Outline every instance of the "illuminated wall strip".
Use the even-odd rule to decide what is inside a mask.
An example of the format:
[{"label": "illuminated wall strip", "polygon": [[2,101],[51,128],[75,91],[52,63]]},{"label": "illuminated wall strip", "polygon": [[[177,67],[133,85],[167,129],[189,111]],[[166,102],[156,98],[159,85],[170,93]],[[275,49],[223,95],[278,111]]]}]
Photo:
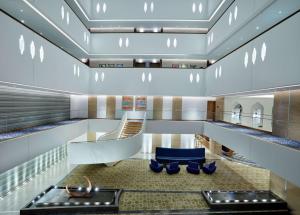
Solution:
[{"label": "illuminated wall strip", "polygon": [[38,156],[31,160],[13,168],[5,172],[0,175],[0,196],[1,198],[5,196],[10,194],[12,191],[17,190],[21,187],[25,185],[34,178],[39,175],[46,172],[48,168],[63,160],[67,157],[67,145],[62,145],[47,152]]},{"label": "illuminated wall strip", "polygon": [[155,22],[159,21],[166,22],[210,22],[214,17],[219,10],[226,1],[227,0],[222,0],[222,1],[214,12],[209,19],[203,20],[189,20],[167,19],[159,19],[161,20],[155,19],[138,19],[140,20],[134,19],[120,19],[108,20],[90,19],[84,10],[78,2],[77,0],[74,0],[75,3],[80,10],[88,21],[97,22],[130,22],[138,21],[149,22]]},{"label": "illuminated wall strip", "polygon": [[29,2],[27,1],[29,0],[21,0],[26,4],[38,14],[43,18],[57,30],[62,34],[74,44],[79,48],[85,53],[88,55],[88,52],[75,41],[66,33],[55,24],[41,12]]}]

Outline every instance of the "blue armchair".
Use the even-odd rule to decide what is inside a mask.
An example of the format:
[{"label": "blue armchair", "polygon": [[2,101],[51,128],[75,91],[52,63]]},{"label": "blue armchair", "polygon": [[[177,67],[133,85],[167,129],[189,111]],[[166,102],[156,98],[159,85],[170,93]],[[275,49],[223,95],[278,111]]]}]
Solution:
[{"label": "blue armchair", "polygon": [[172,162],[170,163],[166,166],[166,170],[168,174],[175,174],[179,172],[180,171],[179,162]]},{"label": "blue armchair", "polygon": [[207,174],[213,174],[216,170],[216,168],[215,161],[209,164],[204,165],[203,168],[203,172]]},{"label": "blue armchair", "polygon": [[155,160],[151,159],[151,161],[149,165],[150,169],[155,172],[158,173],[162,171],[163,169],[163,165],[158,162]]},{"label": "blue armchair", "polygon": [[188,165],[186,168],[187,172],[194,174],[198,174],[200,173],[199,164],[199,163],[194,162],[190,161],[189,160]]}]

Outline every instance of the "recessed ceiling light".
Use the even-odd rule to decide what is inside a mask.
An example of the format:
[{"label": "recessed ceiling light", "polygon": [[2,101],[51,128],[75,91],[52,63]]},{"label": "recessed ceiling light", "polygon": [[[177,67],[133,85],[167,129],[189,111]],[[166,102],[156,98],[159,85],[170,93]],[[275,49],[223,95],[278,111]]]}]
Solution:
[{"label": "recessed ceiling light", "polygon": [[144,13],[146,13],[148,8],[148,5],[146,1],[144,4]]},{"label": "recessed ceiling light", "polygon": [[30,53],[33,60],[35,56],[35,45],[34,41],[31,41],[30,48]]},{"label": "recessed ceiling light", "polygon": [[103,3],[102,9],[103,13],[106,13],[107,7],[106,3]]},{"label": "recessed ceiling light", "polygon": [[23,9],[20,9],[20,12],[23,13]]},{"label": "recessed ceiling light", "polygon": [[24,23],[26,22],[22,19],[21,22]]},{"label": "recessed ceiling light", "polygon": [[145,73],[143,71],[142,76],[142,82],[146,81],[145,80]]},{"label": "recessed ceiling light", "polygon": [[67,24],[69,25],[70,18],[69,17],[69,12],[67,12],[66,17]]},{"label": "recessed ceiling light", "polygon": [[119,46],[121,49],[123,42],[122,38],[119,38]]},{"label": "recessed ceiling light", "polygon": [[76,74],[76,64],[74,64],[73,67],[73,73],[75,77]]},{"label": "recessed ceiling light", "polygon": [[104,72],[103,71],[101,74],[101,80],[103,83],[105,76]]},{"label": "recessed ceiling light", "polygon": [[145,61],[142,59],[137,59],[136,61],[139,63],[143,63]]},{"label": "recessed ceiling light", "polygon": [[256,53],[256,48],[254,48],[252,54],[252,62],[254,65],[256,61],[257,51]]},{"label": "recessed ceiling light", "polygon": [[64,6],[61,6],[61,17],[63,21],[64,19],[65,10],[64,12]]},{"label": "recessed ceiling light", "polygon": [[152,59],[152,63],[158,63],[160,61],[157,59]]},{"label": "recessed ceiling light", "polygon": [[262,44],[261,53],[261,58],[264,63],[264,61],[266,56],[266,52],[267,48],[265,42]]},{"label": "recessed ceiling light", "polygon": [[159,28],[155,27],[154,29],[153,27],[153,32],[157,33],[158,31],[159,33]]},{"label": "recessed ceiling light", "polygon": [[43,46],[41,46],[39,51],[40,57],[41,64],[43,62],[44,58],[44,50]]},{"label": "recessed ceiling light", "polygon": [[208,46],[209,46],[211,42],[210,35],[209,35],[207,40]]},{"label": "recessed ceiling light", "polygon": [[152,80],[152,76],[151,71],[148,75],[148,82],[151,82]]},{"label": "recessed ceiling light", "polygon": [[97,83],[98,79],[98,72],[96,72],[95,75],[95,80]]},{"label": "recessed ceiling light", "polygon": [[281,9],[279,12],[278,10],[278,14],[282,14],[282,13]]},{"label": "recessed ceiling light", "polygon": [[173,45],[175,49],[177,46],[177,40],[176,37],[173,41]]},{"label": "recessed ceiling light", "polygon": [[82,57],[81,62],[85,63],[89,60],[87,58],[83,58]]},{"label": "recessed ceiling light", "polygon": [[203,8],[202,3],[200,3],[198,9],[198,10],[201,15]]},{"label": "recessed ceiling light", "polygon": [[142,33],[146,30],[145,29],[141,27],[142,28],[137,29],[138,32]]},{"label": "recessed ceiling light", "polygon": [[234,12],[234,18],[236,21],[238,13],[238,8],[236,4]]},{"label": "recessed ceiling light", "polygon": [[258,26],[256,26],[256,30],[259,30],[261,28]]},{"label": "recessed ceiling light", "polygon": [[232,12],[230,12],[229,15],[229,21],[228,19],[229,27],[232,23]]},{"label": "recessed ceiling light", "polygon": [[100,7],[100,3],[98,2],[96,6],[96,12],[99,13],[101,8]]},{"label": "recessed ceiling light", "polygon": [[151,13],[153,13],[154,9],[154,4],[155,3],[151,2],[150,9]]},{"label": "recessed ceiling light", "polygon": [[196,77],[196,81],[198,84],[200,80],[200,76],[199,73],[197,73]]},{"label": "recessed ceiling light", "polygon": [[191,72],[189,77],[190,83],[192,83],[194,78],[193,79],[193,74]]},{"label": "recessed ceiling light", "polygon": [[23,35],[20,35],[19,42],[19,49],[22,56],[25,50],[25,41]]},{"label": "recessed ceiling light", "polygon": [[192,12],[195,13],[196,11],[196,4],[194,2],[192,5]]},{"label": "recessed ceiling light", "polygon": [[248,57],[248,52],[246,52],[244,58],[244,65],[246,69],[248,65],[249,55]]},{"label": "recessed ceiling light", "polygon": [[81,67],[77,66],[77,75],[79,78],[80,74],[80,68]]},{"label": "recessed ceiling light", "polygon": [[167,41],[167,47],[169,48],[171,44],[170,38],[168,38]]},{"label": "recessed ceiling light", "polygon": [[127,37],[125,41],[125,47],[127,48],[129,45],[129,38]]}]

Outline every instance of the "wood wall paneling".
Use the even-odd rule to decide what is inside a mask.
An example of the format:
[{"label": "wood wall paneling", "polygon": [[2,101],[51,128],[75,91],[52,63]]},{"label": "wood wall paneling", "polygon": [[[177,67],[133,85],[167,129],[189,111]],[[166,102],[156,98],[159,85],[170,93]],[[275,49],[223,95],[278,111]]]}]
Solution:
[{"label": "wood wall paneling", "polygon": [[181,148],[181,135],[179,134],[172,134],[171,139],[171,145],[172,143],[171,147],[174,148]]},{"label": "wood wall paneling", "polygon": [[224,117],[223,118],[224,112],[224,97],[217,97],[216,100],[215,118],[215,120],[218,120],[223,121]]},{"label": "wood wall paneling", "polygon": [[216,101],[208,101],[207,106],[207,119],[210,120],[215,120],[216,105]]},{"label": "wood wall paneling", "polygon": [[88,99],[88,118],[94,119],[97,118],[97,96],[89,96]]},{"label": "wood wall paneling", "polygon": [[163,103],[163,97],[155,96],[153,99],[153,119],[156,120],[160,120],[162,119]]},{"label": "wood wall paneling", "polygon": [[300,99],[300,90],[292,90],[294,91],[290,91],[290,96],[289,115],[288,134],[288,138],[295,140],[300,141]]},{"label": "wood wall paneling", "polygon": [[172,120],[178,121],[182,120],[182,97],[173,97],[172,104]]},{"label": "wood wall paneling", "polygon": [[107,96],[107,98],[106,105],[107,103],[106,110],[106,114],[108,119],[115,119],[115,115],[116,103],[116,97],[114,96]]},{"label": "wood wall paneling", "polygon": [[270,190],[288,203],[289,208],[292,210],[292,214],[296,215],[300,215],[300,203],[299,205],[300,199],[300,187],[297,186],[287,181],[283,178],[271,172],[270,177]]},{"label": "wood wall paneling", "polygon": [[289,91],[283,91],[281,92],[276,92],[274,95],[273,115],[272,132],[274,135],[284,137],[288,137],[288,131],[289,111],[289,106],[290,100]]}]

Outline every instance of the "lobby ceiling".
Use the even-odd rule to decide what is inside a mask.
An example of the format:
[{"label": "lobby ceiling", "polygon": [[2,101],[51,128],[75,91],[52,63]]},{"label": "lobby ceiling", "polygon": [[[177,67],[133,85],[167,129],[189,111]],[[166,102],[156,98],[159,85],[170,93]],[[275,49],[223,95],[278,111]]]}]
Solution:
[{"label": "lobby ceiling", "polygon": [[160,0],[147,0],[143,1],[139,0],[111,0],[107,1],[93,0],[88,1],[84,0],[65,0],[68,4],[81,20],[88,28],[113,28],[132,27],[137,28],[141,27],[146,28],[199,28],[210,29],[231,4],[235,0]]},{"label": "lobby ceiling", "polygon": [[[0,2],[0,9],[21,23],[47,39],[54,44],[78,59],[96,58],[101,59],[140,59],[165,59],[210,60],[214,62],[222,58],[250,41],[300,9],[300,0],[253,0],[253,5],[258,8],[256,13],[243,22],[243,16],[250,11],[247,6],[242,10],[242,5],[250,2],[234,0],[142,0],[61,0],[57,1],[43,0],[9,0]],[[112,30],[120,28],[143,29],[181,29],[204,29],[202,33],[182,32],[159,32],[136,34],[132,32],[93,33],[92,28],[100,29],[105,28]],[[238,26],[228,26],[228,13],[233,11],[237,4],[240,8],[238,14],[236,23],[242,21]],[[207,42],[210,37],[214,32],[215,45],[208,49]],[[215,31],[219,24],[222,31]],[[216,43],[217,39],[223,37],[225,39]],[[61,10],[64,6],[65,20]],[[232,29],[229,33],[225,34],[228,29]]]}]

